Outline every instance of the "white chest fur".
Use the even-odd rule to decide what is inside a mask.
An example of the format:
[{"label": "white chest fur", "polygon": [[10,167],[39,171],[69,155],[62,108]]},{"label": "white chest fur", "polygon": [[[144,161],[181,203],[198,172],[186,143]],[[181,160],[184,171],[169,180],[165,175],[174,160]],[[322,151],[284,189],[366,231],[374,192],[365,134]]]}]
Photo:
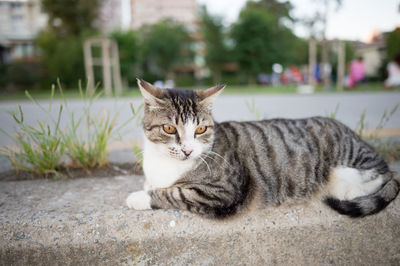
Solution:
[{"label": "white chest fur", "polygon": [[182,176],[186,172],[192,168],[194,163],[193,160],[181,161],[170,157],[166,154],[163,154],[159,149],[156,144],[152,143],[145,136],[144,141],[143,168],[146,180],[144,189],[147,191],[148,190],[159,188],[165,188],[170,186]]}]

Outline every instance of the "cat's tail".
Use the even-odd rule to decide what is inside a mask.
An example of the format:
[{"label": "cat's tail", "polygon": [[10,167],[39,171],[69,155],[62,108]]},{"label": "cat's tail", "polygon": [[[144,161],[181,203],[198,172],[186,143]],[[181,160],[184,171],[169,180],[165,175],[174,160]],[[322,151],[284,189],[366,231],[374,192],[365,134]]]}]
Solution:
[{"label": "cat's tail", "polygon": [[386,207],[391,201],[395,199],[400,189],[400,185],[399,181],[392,177],[389,181],[384,184],[379,190],[372,194],[364,196],[357,197],[353,199],[349,200],[340,200],[333,197],[329,197],[325,198],[324,202],[332,208],[337,211],[341,214],[347,215],[353,217],[361,217],[378,213],[380,211]]}]

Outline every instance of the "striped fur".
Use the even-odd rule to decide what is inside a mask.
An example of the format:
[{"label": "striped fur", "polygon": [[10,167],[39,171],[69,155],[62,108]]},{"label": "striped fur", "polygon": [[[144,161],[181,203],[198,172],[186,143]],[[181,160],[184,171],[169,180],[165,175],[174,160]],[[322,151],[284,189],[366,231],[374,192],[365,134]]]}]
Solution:
[{"label": "striped fur", "polygon": [[[256,196],[264,203],[278,205],[288,200],[300,200],[311,196],[329,186],[332,170],[339,166],[357,169],[360,173],[369,172],[368,181],[380,177],[383,183],[371,195],[364,195],[351,199],[339,199],[328,193],[324,201],[340,213],[354,217],[358,217],[376,213],[387,206],[396,196],[399,190],[399,184],[394,178],[382,156],[346,126],[335,120],[322,117],[315,117],[304,119],[278,119],[244,122],[229,122],[217,123],[212,119],[210,106],[213,102],[206,100],[221,90],[216,88],[203,94],[193,91],[172,90],[158,91],[155,98],[145,97],[144,131],[147,139],[161,147],[180,142],[179,132],[172,137],[161,132],[160,125],[164,123],[184,124],[189,119],[196,124],[206,124],[210,127],[206,135],[200,137],[200,142],[204,144],[204,149],[199,157],[193,158],[193,168],[182,173],[171,186],[148,190],[151,209],[180,209],[215,218],[224,217],[234,214],[243,207],[248,205]],[[150,85],[142,83],[142,88]]]}]

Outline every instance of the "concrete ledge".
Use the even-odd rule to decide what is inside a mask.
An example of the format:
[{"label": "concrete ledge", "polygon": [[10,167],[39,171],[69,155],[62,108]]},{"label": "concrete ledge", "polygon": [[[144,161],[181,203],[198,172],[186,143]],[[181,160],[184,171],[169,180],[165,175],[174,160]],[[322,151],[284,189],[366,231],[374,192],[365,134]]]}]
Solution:
[{"label": "concrete ledge", "polygon": [[124,204],[125,198],[130,192],[141,189],[144,179],[142,176],[98,178],[52,181],[48,180],[9,182],[0,182],[0,265],[108,265],[125,264],[152,265],[156,264],[171,265],[208,265],[212,264],[239,265],[269,265],[273,264],[296,265],[324,265],[328,264],[351,265],[400,265],[400,197],[390,204],[387,209],[377,215],[355,220],[339,215],[318,201],[292,206],[270,207],[260,211],[251,211],[239,217],[223,221],[207,220],[189,213],[171,210],[163,210],[139,212],[127,209]]}]

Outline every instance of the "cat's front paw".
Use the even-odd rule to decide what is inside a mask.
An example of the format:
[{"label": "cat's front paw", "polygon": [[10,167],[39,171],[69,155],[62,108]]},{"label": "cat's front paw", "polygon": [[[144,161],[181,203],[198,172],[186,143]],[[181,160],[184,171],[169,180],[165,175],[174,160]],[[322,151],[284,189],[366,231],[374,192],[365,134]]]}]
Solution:
[{"label": "cat's front paw", "polygon": [[145,191],[137,191],[139,192],[134,192],[130,194],[126,200],[126,203],[128,207],[136,210],[144,210],[151,209],[151,203],[150,205],[151,199],[151,198],[147,192]]}]

